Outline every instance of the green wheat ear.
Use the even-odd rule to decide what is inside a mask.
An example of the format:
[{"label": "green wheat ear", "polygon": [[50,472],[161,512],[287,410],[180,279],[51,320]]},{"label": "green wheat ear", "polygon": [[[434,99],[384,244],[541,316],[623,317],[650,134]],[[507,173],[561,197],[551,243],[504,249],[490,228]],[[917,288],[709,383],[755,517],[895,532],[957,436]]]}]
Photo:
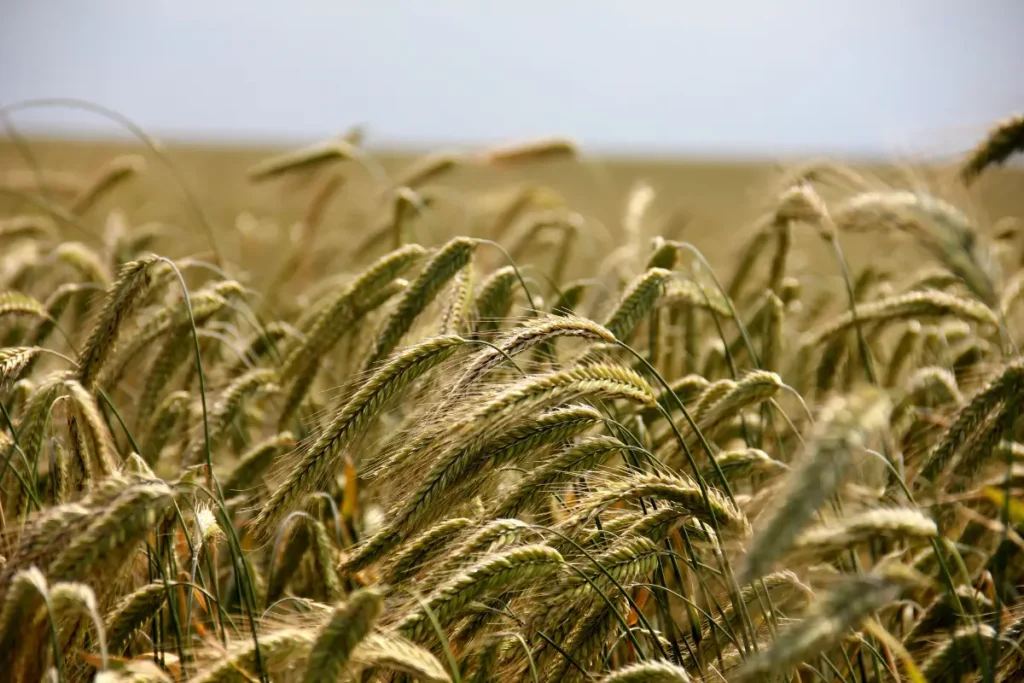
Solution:
[{"label": "green wheat ear", "polygon": [[543,580],[564,565],[561,555],[553,549],[542,545],[527,545],[484,558],[474,566],[455,576],[428,596],[422,606],[410,613],[397,626],[398,631],[414,638],[422,638],[430,633],[429,610],[442,625],[448,623],[465,609],[471,601],[485,594],[510,589],[518,585]]},{"label": "green wheat ear", "polygon": [[640,276],[629,285],[615,309],[605,322],[605,326],[616,339],[627,341],[639,322],[652,310],[663,293],[666,285],[673,277],[671,271],[653,267]]},{"label": "green wheat ear", "polygon": [[406,245],[380,258],[361,274],[322,304],[304,332],[306,338],[288,354],[281,369],[281,377],[292,378],[302,366],[318,362],[361,317],[371,310],[375,297],[425,255],[427,250],[417,245]]},{"label": "green wheat ear", "polygon": [[122,598],[104,619],[108,645],[112,652],[117,653],[126,643],[134,631],[142,627],[157,614],[167,599],[168,587],[161,583],[153,583],[136,590]]},{"label": "green wheat ear", "polygon": [[111,285],[106,294],[104,306],[78,358],[78,380],[87,390],[92,388],[120,333],[122,324],[145,295],[151,282],[151,267],[160,260],[155,255],[123,265],[120,269],[117,280]]},{"label": "green wheat ear", "polygon": [[325,474],[336,467],[345,445],[353,440],[385,403],[416,379],[451,357],[465,342],[461,337],[448,336],[428,339],[397,354],[388,362],[380,367],[331,420],[320,436],[300,452],[283,483],[275,489],[267,503],[252,524],[260,533],[266,534],[289,509],[293,503],[314,490]]},{"label": "green wheat ear", "polygon": [[511,266],[506,266],[492,272],[480,285],[472,305],[474,322],[474,336],[478,337],[486,335],[497,330],[508,316],[513,304],[515,291],[518,281],[515,269]]},{"label": "green wheat ear", "polygon": [[372,349],[363,364],[364,370],[369,370],[391,353],[425,307],[431,303],[446,283],[468,264],[477,245],[475,240],[468,238],[456,238],[444,246],[428,261],[420,275],[412,282],[402,295],[393,311],[386,321],[383,328],[374,341]]},{"label": "green wheat ear", "polygon": [[467,518],[458,517],[445,520],[428,529],[416,538],[411,539],[408,545],[397,554],[389,567],[384,572],[382,578],[385,584],[393,585],[401,583],[409,579],[426,563],[437,558],[446,548],[447,544],[463,530],[471,526],[473,522]]}]

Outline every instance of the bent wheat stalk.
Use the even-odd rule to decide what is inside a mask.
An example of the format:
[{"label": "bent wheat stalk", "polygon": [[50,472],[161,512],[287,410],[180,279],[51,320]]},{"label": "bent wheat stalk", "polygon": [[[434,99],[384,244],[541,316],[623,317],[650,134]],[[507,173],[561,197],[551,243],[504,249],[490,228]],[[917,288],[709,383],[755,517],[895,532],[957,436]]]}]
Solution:
[{"label": "bent wheat stalk", "polygon": [[416,379],[452,356],[466,342],[459,336],[446,336],[426,340],[399,353],[376,371],[373,375],[352,397],[313,443],[305,448],[286,478],[275,490],[252,524],[257,533],[266,534],[288,510],[293,503],[314,490],[321,483],[324,476],[337,467],[342,450],[380,409],[383,404]]}]

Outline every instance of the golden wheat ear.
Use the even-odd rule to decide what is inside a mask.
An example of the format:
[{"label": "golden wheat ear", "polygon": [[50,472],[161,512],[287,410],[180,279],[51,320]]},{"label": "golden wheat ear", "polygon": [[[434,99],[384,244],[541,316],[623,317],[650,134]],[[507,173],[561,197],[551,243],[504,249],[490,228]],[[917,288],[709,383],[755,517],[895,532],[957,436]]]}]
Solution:
[{"label": "golden wheat ear", "polygon": [[383,608],[383,597],[374,589],[364,589],[355,592],[332,610],[330,617],[318,633],[310,654],[304,677],[305,683],[313,683],[338,680],[355,649],[369,633]]},{"label": "golden wheat ear", "polygon": [[607,676],[601,679],[601,683],[691,683],[692,679],[685,669],[666,661],[649,661],[624,666],[615,670]]},{"label": "golden wheat ear", "polygon": [[971,184],[989,167],[1005,163],[1012,155],[1024,149],[1024,114],[1017,114],[1006,119],[995,125],[986,136],[970,154],[961,168],[960,174],[964,184]]},{"label": "golden wheat ear", "polygon": [[307,662],[317,635],[312,629],[296,628],[286,628],[272,632],[264,632],[248,640],[243,640],[233,645],[217,661],[205,668],[198,671],[191,680],[197,683],[227,683],[254,677],[257,670],[270,671],[282,671],[296,668]]},{"label": "golden wheat ear", "polygon": [[464,162],[465,158],[457,153],[443,152],[429,154],[410,164],[395,175],[393,182],[396,187],[404,187],[416,190],[423,186],[435,181],[448,174],[457,168]]},{"label": "golden wheat ear", "polygon": [[574,159],[578,153],[576,145],[573,141],[565,138],[547,137],[499,146],[486,150],[480,155],[481,160],[487,164],[500,166],[535,163],[543,161],[562,159]]},{"label": "golden wheat ear", "polygon": [[47,575],[61,580],[103,576],[105,572],[117,567],[130,555],[156,524],[167,515],[172,505],[172,491],[164,482],[149,482],[130,487],[109,506],[85,531],[82,535],[72,541],[48,566]]},{"label": "golden wheat ear", "polygon": [[129,179],[143,172],[146,166],[145,161],[141,156],[134,155],[118,156],[99,169],[87,185],[83,187],[72,203],[70,210],[73,215],[82,215],[95,205],[105,196]]},{"label": "golden wheat ear", "polygon": [[288,173],[319,168],[332,163],[351,159],[355,154],[355,145],[345,140],[337,139],[314,144],[307,147],[283,153],[263,160],[250,168],[247,174],[250,180],[254,182],[260,182],[276,178]]},{"label": "golden wheat ear", "polygon": [[47,314],[45,305],[32,297],[18,292],[11,291],[7,292],[0,292],[0,320],[7,317],[24,316],[28,316],[40,318],[45,318]]},{"label": "golden wheat ear", "polygon": [[816,425],[814,437],[808,445],[809,452],[803,464],[792,473],[779,505],[769,519],[754,537],[737,579],[741,585],[757,578],[768,571],[778,558],[789,548],[817,511],[839,487],[852,459],[853,450],[862,448],[873,431],[888,423],[889,402],[884,393],[873,389],[868,389],[846,397],[835,397],[824,407]]},{"label": "golden wheat ear", "polygon": [[485,557],[474,566],[455,576],[428,596],[420,607],[412,611],[395,626],[400,633],[417,640],[422,639],[431,633],[429,610],[443,627],[464,611],[470,602],[485,594],[508,590],[516,586],[542,580],[563,568],[563,559],[557,551],[544,545],[528,545]]},{"label": "golden wheat ear", "polygon": [[827,593],[812,604],[802,620],[782,630],[768,647],[744,661],[737,673],[737,681],[759,681],[770,675],[789,671],[798,663],[816,655],[836,643],[851,630],[856,629],[876,610],[921,584],[920,577],[903,565],[892,565],[861,576],[845,576]]},{"label": "golden wheat ear", "polygon": [[0,220],[0,244],[6,244],[22,239],[38,240],[44,242],[56,241],[59,235],[56,222],[49,217],[33,215],[20,215]]}]

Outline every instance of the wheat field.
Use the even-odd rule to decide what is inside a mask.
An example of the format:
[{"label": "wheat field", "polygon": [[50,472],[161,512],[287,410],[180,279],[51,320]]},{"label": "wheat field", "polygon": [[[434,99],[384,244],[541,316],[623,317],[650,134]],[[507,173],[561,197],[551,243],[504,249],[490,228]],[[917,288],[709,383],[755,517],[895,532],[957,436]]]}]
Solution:
[{"label": "wheat field", "polygon": [[600,681],[611,683],[714,681],[1012,681],[1024,678],[1024,468],[1022,326],[1024,175],[999,166],[1024,146],[1024,117],[998,124],[976,149],[951,163],[883,168],[815,161],[759,167],[594,161],[561,138],[411,158],[368,151],[359,129],[305,148],[276,153],[14,140],[0,148],[0,681]]}]

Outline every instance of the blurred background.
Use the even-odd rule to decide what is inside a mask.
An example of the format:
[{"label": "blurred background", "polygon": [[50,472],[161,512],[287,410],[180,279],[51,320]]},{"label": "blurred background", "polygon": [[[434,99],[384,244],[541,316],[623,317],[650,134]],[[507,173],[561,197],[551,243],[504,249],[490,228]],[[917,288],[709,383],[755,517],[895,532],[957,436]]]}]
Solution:
[{"label": "blurred background", "polygon": [[[992,121],[1023,103],[1024,4],[1018,0],[904,0],[725,2],[527,0],[514,3],[481,3],[469,0],[355,2],[323,0],[261,2],[182,0],[127,3],[116,0],[4,0],[0,28],[0,93],[5,103],[32,97],[72,96],[91,100],[127,114],[152,134],[188,141],[297,142],[327,136],[354,122],[369,124],[374,144],[395,148],[484,143],[556,132],[572,136],[589,150],[629,154],[767,156],[819,153],[886,158],[894,154],[948,151],[969,143]],[[31,112],[17,118],[35,132],[104,135],[113,131],[88,116]]]},{"label": "blurred background", "polygon": [[[664,212],[681,211],[710,228],[731,227],[748,220],[764,190],[766,174],[802,158],[826,156],[852,162],[902,167],[940,164],[965,152],[991,124],[1024,104],[1023,1],[903,0],[674,2],[667,0],[486,3],[464,0],[353,2],[318,0],[263,2],[179,0],[130,3],[113,0],[0,0],[0,104],[50,97],[76,97],[114,109],[169,145],[174,158],[208,203],[230,220],[239,207],[289,216],[291,195],[250,194],[243,169],[272,148],[307,144],[363,124],[368,145],[389,169],[438,147],[460,149],[551,134],[568,136],[580,145],[588,165],[546,169],[539,176],[609,223],[621,210],[623,197],[639,178],[658,190]],[[9,119],[30,140],[42,163],[92,169],[133,140],[123,127],[92,113],[62,106],[12,110]],[[1013,205],[1016,193],[994,181],[982,186],[983,205],[998,215]],[[0,158],[10,169],[23,166],[23,156],[5,144]],[[452,183],[478,181],[464,174]]]}]

